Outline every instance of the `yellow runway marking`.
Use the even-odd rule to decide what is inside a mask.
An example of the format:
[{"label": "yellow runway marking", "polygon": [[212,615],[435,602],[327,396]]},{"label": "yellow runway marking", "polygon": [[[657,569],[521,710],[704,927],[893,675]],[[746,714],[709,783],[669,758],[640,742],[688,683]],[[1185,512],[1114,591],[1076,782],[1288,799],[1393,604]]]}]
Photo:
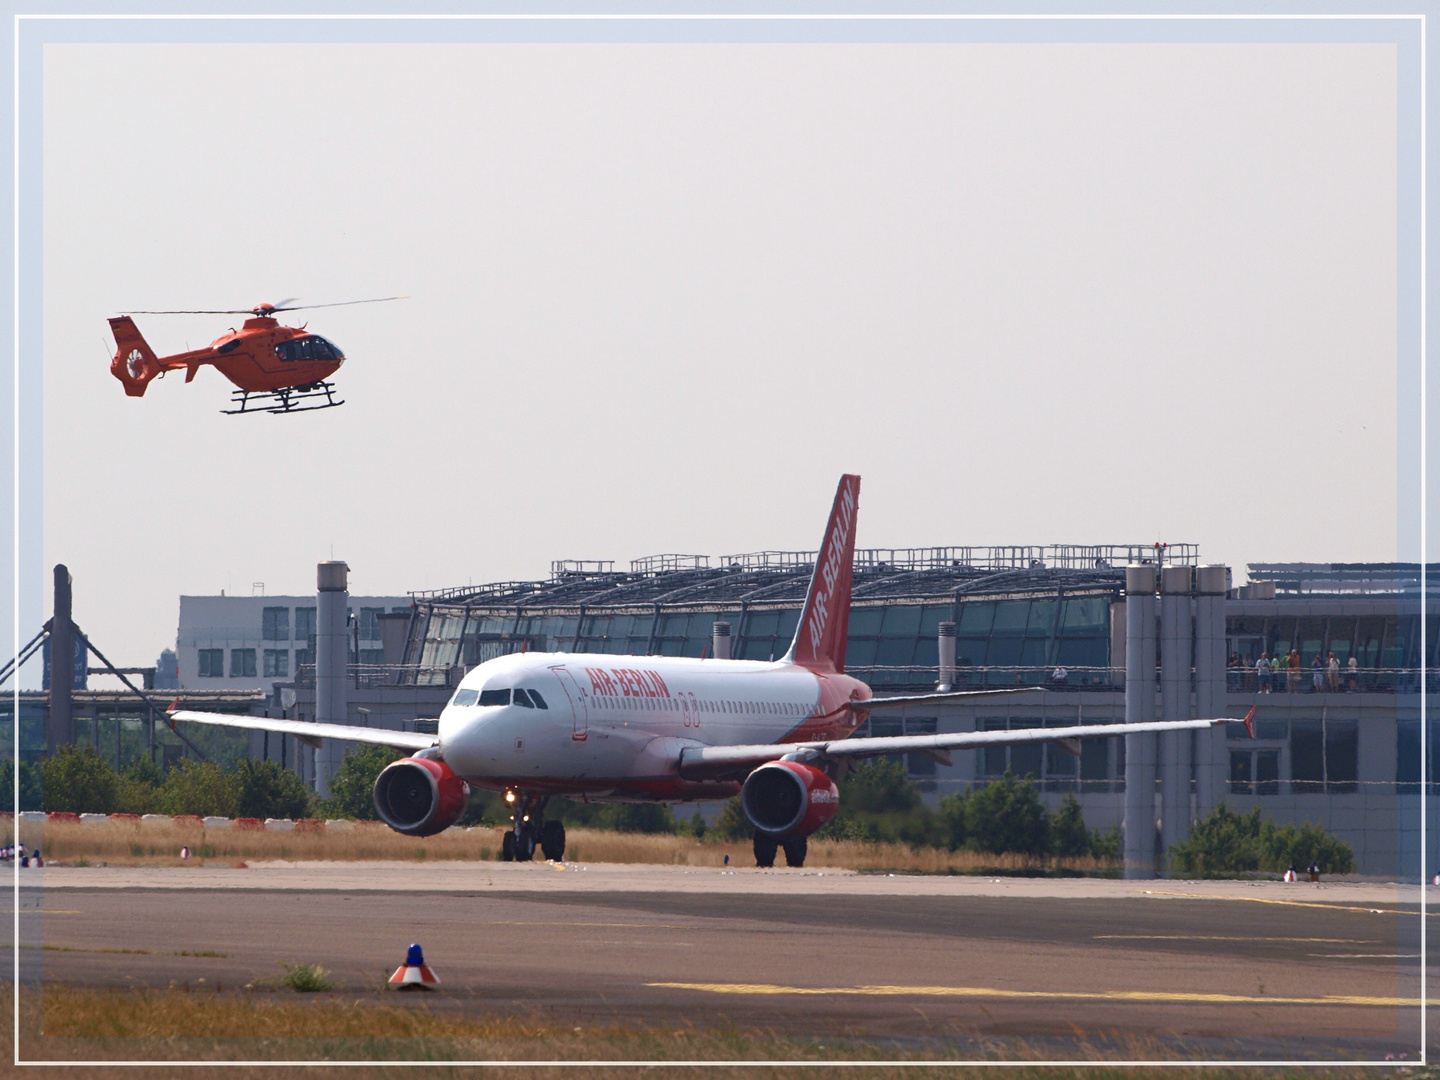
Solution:
[{"label": "yellow runway marking", "polygon": [[1108,934],[1093,936],[1097,940],[1182,940],[1205,941],[1239,941],[1362,944],[1379,943],[1372,939],[1341,939],[1310,937],[1229,936],[1209,935],[1172,935]]},{"label": "yellow runway marking", "polygon": [[1318,908],[1335,911],[1347,911],[1371,914],[1412,914],[1418,917],[1419,912],[1407,912],[1396,909],[1387,909],[1351,906],[1327,903],[1285,900],[1257,897],[1236,897],[1153,890],[1143,890],[1144,895],[1166,896],[1220,900],[1230,900],[1289,906]]},{"label": "yellow runway marking", "polygon": [[720,994],[745,995],[773,995],[924,996],[974,998],[1045,999],[1163,1003],[1189,1003],[1383,1006],[1388,1007],[1419,1007],[1420,998],[1399,998],[1350,995],[1328,995],[1321,997],[1296,997],[1144,991],[1099,991],[1095,992],[1016,990],[978,987],[902,986],[797,987],[768,984],[740,984],[663,982],[645,984],[655,988],[681,989]]}]

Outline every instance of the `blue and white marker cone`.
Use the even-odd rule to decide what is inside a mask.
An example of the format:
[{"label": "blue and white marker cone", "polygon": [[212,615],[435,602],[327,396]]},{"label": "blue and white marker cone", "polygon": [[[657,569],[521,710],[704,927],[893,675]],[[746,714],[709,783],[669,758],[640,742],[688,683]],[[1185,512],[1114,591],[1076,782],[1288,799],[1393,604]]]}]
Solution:
[{"label": "blue and white marker cone", "polygon": [[430,968],[425,964],[421,945],[416,943],[409,946],[405,961],[388,980],[389,984],[400,990],[429,990],[438,985],[439,980]]}]

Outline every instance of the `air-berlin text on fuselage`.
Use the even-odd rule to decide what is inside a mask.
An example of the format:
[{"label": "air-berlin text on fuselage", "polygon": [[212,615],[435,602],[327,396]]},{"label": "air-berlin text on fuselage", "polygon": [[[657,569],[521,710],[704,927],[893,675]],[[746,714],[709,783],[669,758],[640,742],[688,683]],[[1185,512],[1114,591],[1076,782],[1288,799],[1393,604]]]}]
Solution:
[{"label": "air-berlin text on fuselage", "polygon": [[828,538],[820,577],[823,581],[823,590],[816,594],[810,616],[809,635],[812,650],[818,652],[828,619],[828,604],[833,594],[837,576],[840,572],[855,505],[855,500],[851,484],[845,483],[840,494],[840,513],[831,534]]},{"label": "air-berlin text on fuselage", "polygon": [[839,803],[838,792],[828,789],[814,789],[810,792],[809,801],[813,804],[822,804]]},{"label": "air-berlin text on fuselage", "polygon": [[585,670],[590,679],[593,693],[601,695],[633,697],[669,697],[670,693],[661,676],[653,670],[620,668],[607,669],[586,667]]}]

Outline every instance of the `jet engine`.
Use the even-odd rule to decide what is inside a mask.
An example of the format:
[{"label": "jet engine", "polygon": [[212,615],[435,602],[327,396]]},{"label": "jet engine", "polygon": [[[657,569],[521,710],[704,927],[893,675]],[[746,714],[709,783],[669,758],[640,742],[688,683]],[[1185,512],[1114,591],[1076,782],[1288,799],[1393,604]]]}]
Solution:
[{"label": "jet engine", "polygon": [[440,832],[452,825],[464,811],[469,795],[469,785],[454,773],[445,762],[424,758],[403,758],[388,765],[378,776],[373,791],[374,804],[381,820],[394,830],[409,836],[429,836]]},{"label": "jet engine", "polygon": [[761,766],[751,773],[741,789],[741,805],[748,819],[759,831],[778,838],[805,837],[828,824],[838,811],[839,798],[837,786],[823,771],[811,765],[792,761],[775,761]]}]

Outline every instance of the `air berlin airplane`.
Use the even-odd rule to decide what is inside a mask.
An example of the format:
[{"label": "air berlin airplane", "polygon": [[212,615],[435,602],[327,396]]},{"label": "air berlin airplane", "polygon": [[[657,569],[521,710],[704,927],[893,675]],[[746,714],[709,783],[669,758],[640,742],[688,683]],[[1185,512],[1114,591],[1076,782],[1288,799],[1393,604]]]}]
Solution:
[{"label": "air berlin airplane", "polygon": [[562,860],[565,844],[563,823],[542,818],[548,797],[559,795],[594,801],[675,802],[739,797],[753,827],[756,864],[771,867],[781,847],[790,866],[803,866],[808,836],[832,820],[840,805],[836,781],[853,762],[870,756],[912,752],[944,753],[962,747],[1103,737],[1244,723],[1253,735],[1252,720],[1213,719],[892,737],[851,737],[871,709],[1033,692],[1037,689],[943,692],[875,699],[866,683],[844,673],[860,477],[846,474],[840,481],[793,642],[783,659],[768,661],[567,653],[514,653],[484,662],[466,674],[439,718],[437,736],[314,722],[172,710],[169,720],[284,732],[317,746],[324,737],[379,744],[415,751],[383,769],[374,787],[378,817],[399,833],[423,837],[445,830],[462,815],[472,785],[502,791],[513,809],[515,826],[503,836],[504,859],[530,861],[538,844],[547,859]]}]

